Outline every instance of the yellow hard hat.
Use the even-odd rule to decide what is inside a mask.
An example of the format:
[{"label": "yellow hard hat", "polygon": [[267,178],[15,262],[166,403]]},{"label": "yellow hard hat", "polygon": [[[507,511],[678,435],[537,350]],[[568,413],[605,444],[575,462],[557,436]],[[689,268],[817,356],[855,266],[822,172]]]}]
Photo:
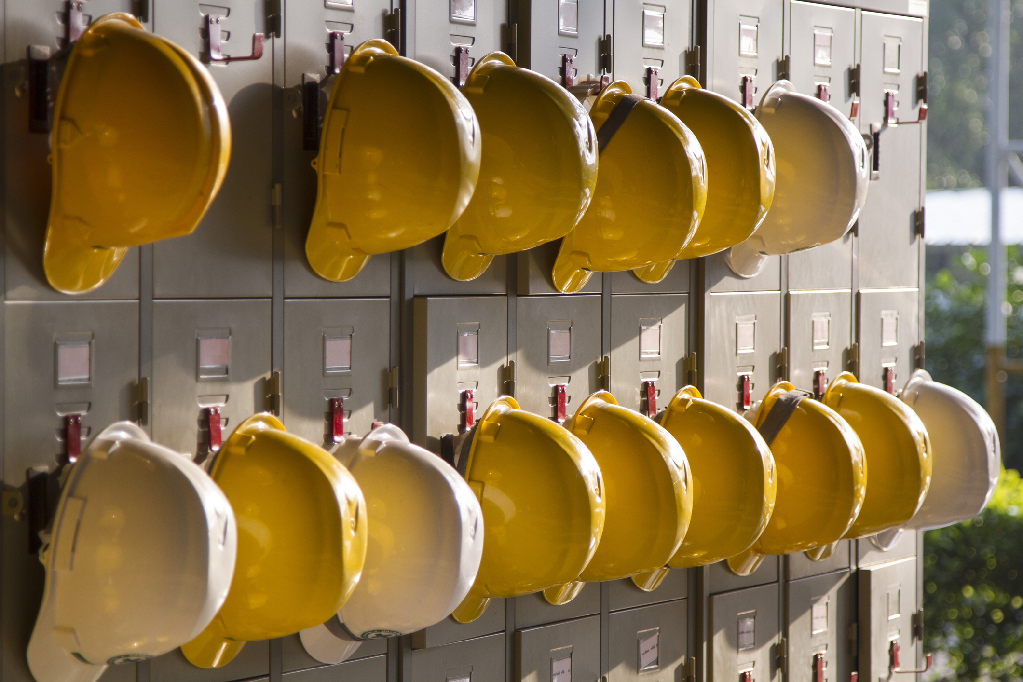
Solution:
[{"label": "yellow hard hat", "polygon": [[853,428],[835,411],[785,382],[778,382],[769,391],[757,409],[752,422],[773,452],[777,469],[777,494],[775,508],[766,528],[751,548],[727,560],[729,567],[738,575],[749,575],[760,565],[765,555],[785,554],[828,546],[842,538],[859,513],[866,493],[867,465],[863,446]]},{"label": "yellow hard hat", "polygon": [[480,617],[493,597],[515,597],[576,580],[596,551],[604,527],[605,499],[599,466],[583,442],[563,427],[547,419],[520,409],[513,398],[501,397],[491,404],[460,446],[457,465],[481,503],[484,521],[483,557],[475,581],[467,596],[451,615],[464,624]]},{"label": "yellow hard hat", "polygon": [[611,392],[598,391],[587,398],[564,426],[589,448],[600,467],[606,494],[607,513],[603,534],[594,556],[575,582],[545,590],[547,601],[562,605],[576,596],[584,583],[620,579],[663,567],[678,549],[689,527],[693,501],[692,482],[686,455],[679,443],[670,433],[648,417],[618,405]]},{"label": "yellow hard hat", "polygon": [[306,255],[313,270],[328,281],[347,281],[359,273],[371,255],[404,249],[424,242],[446,231],[464,210],[474,192],[480,165],[480,131],[473,108],[448,79],[421,63],[399,56],[393,46],[382,40],[369,40],[354,48],[335,81],[324,120],[318,156],[314,162],[318,178],[318,195],[306,244]]},{"label": "yellow hard hat", "polygon": [[365,500],[353,476],[325,450],[286,431],[278,420],[266,413],[254,415],[240,424],[224,444],[213,463],[210,475],[226,494],[236,516],[238,528],[237,557],[231,589],[220,611],[200,635],[180,649],[193,666],[218,669],[232,660],[247,642],[286,636],[329,620],[348,599],[360,578],[367,550],[367,518]]},{"label": "yellow hard hat", "polygon": [[589,113],[597,130],[600,169],[594,197],[582,218],[562,242],[553,273],[554,286],[563,293],[579,292],[593,272],[612,272],[632,269],[673,258],[696,232],[707,202],[707,165],[701,145],[696,136],[670,112],[653,101],[633,95],[627,83],[616,81],[600,92]]},{"label": "yellow hard hat", "polygon": [[[697,137],[707,158],[709,189],[704,217],[692,239],[672,258],[687,259],[710,255],[742,242],[755,232],[766,216],[774,197],[776,177],[774,150],[769,136],[755,117],[738,103],[722,95],[702,89],[698,81],[690,76],[685,76],[672,83],[661,99],[661,105],[677,116]],[[636,275],[644,281],[655,282],[664,278],[674,261],[666,260],[649,267],[637,270]]]},{"label": "yellow hard hat", "polygon": [[845,534],[845,538],[859,538],[902,525],[911,519],[923,502],[930,484],[932,465],[928,435],[924,424],[912,409],[893,395],[874,387],[859,383],[851,373],[843,372],[832,381],[822,399],[823,403],[832,408],[846,420],[862,441],[870,473],[870,479],[862,509],[858,517]]},{"label": "yellow hard hat", "polygon": [[667,567],[633,577],[633,582],[642,589],[651,590],[661,583],[669,568],[687,568],[714,563],[745,551],[757,540],[766,527],[774,508],[777,489],[774,457],[760,433],[746,420],[731,410],[704,399],[694,386],[686,386],[674,396],[661,417],[661,424],[681,445],[693,470],[693,510],[690,528],[678,550],[667,563]]},{"label": "yellow hard hat", "polygon": [[126,14],[109,14],[93,22],[74,45],[57,93],[51,142],[53,177],[52,196],[43,255],[44,272],[50,284],[61,293],[81,294],[99,287],[113,274],[129,247],[192,233],[218,191],[227,169],[232,143],[227,108],[213,79],[196,59],[166,39],[147,32],[135,18]]},{"label": "yellow hard hat", "polygon": [[553,81],[534,71],[518,68],[508,56],[497,51],[482,58],[470,72],[462,91],[477,113],[483,138],[483,152],[477,188],[464,212],[447,233],[441,262],[452,279],[470,281],[486,271],[494,256],[529,249],[565,236],[580,219],[590,202],[597,180],[597,145],[594,127],[578,100]]}]

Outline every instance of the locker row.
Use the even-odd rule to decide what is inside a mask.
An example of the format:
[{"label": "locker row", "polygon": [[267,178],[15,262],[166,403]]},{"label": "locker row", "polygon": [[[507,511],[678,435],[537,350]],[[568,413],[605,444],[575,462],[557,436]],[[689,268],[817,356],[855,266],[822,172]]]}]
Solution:
[{"label": "locker row", "polygon": [[[38,537],[47,582],[28,648],[28,665],[37,682],[99,679],[107,666],[138,662],[177,649],[196,667],[214,669],[230,665],[247,643],[300,633],[304,650],[320,663],[341,664],[367,640],[414,634],[446,618],[468,625],[482,618],[493,600],[540,592],[550,605],[567,606],[590,584],[629,578],[644,592],[655,592],[673,568],[690,568],[724,561],[737,576],[753,575],[766,556],[804,551],[812,561],[830,559],[840,540],[867,537],[882,551],[895,546],[903,530],[936,527],[974,517],[986,504],[997,482],[1000,454],[993,422],[973,400],[917,371],[897,398],[844,374],[833,380],[818,401],[780,381],[753,413],[743,417],[703,399],[693,386],[679,391],[657,422],[619,405],[606,390],[592,394],[565,424],[524,411],[511,397],[501,397],[439,457],[410,443],[397,426],[378,425],[365,437],[349,437],[332,453],[292,434],[268,412],[247,418],[223,444],[213,443],[205,474],[189,457],[153,442],[130,421],[108,426],[58,468],[61,490],[52,521],[29,514],[29,542]],[[656,670],[658,633],[650,630],[638,640],[640,669]],[[755,646],[755,612],[738,621],[738,651]],[[571,675],[571,655],[552,660],[552,676]],[[45,496],[51,484],[44,472],[30,480],[30,492]],[[890,673],[900,671],[898,633],[890,642]],[[31,511],[48,505],[29,499]]]},{"label": "locker row", "polygon": [[[202,5],[196,12],[201,22],[181,33],[189,22],[186,16],[164,15],[157,3],[148,24],[157,33],[131,39],[139,24],[111,20],[105,28],[95,25],[86,28],[86,22],[109,10],[135,8],[118,6],[113,0],[86,0],[84,3],[55,3],[55,8],[45,10],[45,23],[26,7],[7,10],[13,20],[24,12],[25,24],[8,36],[8,46],[31,44],[29,60],[21,60],[22,51],[12,58],[24,65],[14,96],[8,98],[7,127],[13,141],[7,146],[9,172],[7,173],[8,196],[26,193],[20,183],[31,182],[37,207],[8,217],[8,232],[18,236],[7,253],[7,300],[53,300],[61,297],[46,284],[46,275],[60,290],[82,292],[99,278],[110,276],[110,282],[86,295],[97,298],[135,298],[139,292],[136,252],[125,248],[157,238],[188,234],[159,242],[152,249],[152,294],[157,298],[261,297],[272,295],[273,277],[274,229],[279,228],[285,297],[387,295],[390,290],[386,259],[369,259],[364,255],[355,259],[364,269],[350,283],[325,282],[323,275],[331,272],[330,259],[344,258],[350,273],[356,267],[350,257],[314,255],[311,262],[305,256],[336,243],[336,237],[316,237],[325,230],[332,236],[338,231],[328,226],[345,223],[351,244],[360,253],[378,252],[384,245],[356,233],[370,228],[359,226],[356,214],[373,214],[368,205],[351,203],[356,193],[379,200],[379,192],[364,183],[379,182],[370,166],[378,161],[359,160],[357,151],[345,162],[345,170],[335,174],[329,167],[332,150],[340,144],[337,130],[354,128],[405,160],[406,168],[393,164],[386,169],[395,177],[401,177],[403,189],[420,187],[423,174],[439,183],[444,178],[452,192],[435,191],[439,184],[422,196],[439,197],[431,205],[438,216],[448,215],[448,221],[466,209],[458,234],[449,233],[449,256],[442,256],[444,248],[440,241],[428,241],[413,248],[408,256],[423,267],[414,268],[417,294],[504,293],[508,289],[501,263],[478,275],[476,282],[462,286],[448,277],[433,277],[429,270],[460,272],[456,244],[473,244],[469,250],[482,248],[484,254],[503,253],[502,249],[525,248],[566,233],[548,224],[546,233],[539,235],[534,225],[532,237],[509,241],[511,234],[521,234],[524,226],[497,228],[498,245],[487,245],[483,234],[495,230],[483,217],[473,218],[474,202],[468,200],[476,179],[472,172],[475,163],[482,161],[481,181],[487,187],[485,197],[477,199],[481,216],[494,208],[484,209],[485,200],[501,202],[505,210],[530,213],[530,201],[548,202],[560,196],[564,212],[583,217],[588,199],[578,198],[596,191],[595,203],[614,198],[593,181],[600,176],[595,171],[592,125],[587,136],[590,149],[573,152],[582,158],[581,174],[562,166],[560,178],[544,179],[539,165],[527,172],[527,181],[552,186],[546,194],[532,194],[508,184],[496,196],[489,182],[500,181],[506,172],[496,140],[502,140],[521,154],[519,161],[544,159],[552,150],[529,150],[530,131],[541,131],[542,125],[555,126],[557,116],[536,115],[539,122],[520,115],[516,128],[499,114],[516,106],[525,111],[537,110],[538,88],[565,107],[575,101],[576,111],[563,113],[567,125],[590,127],[589,118],[602,127],[609,110],[618,110],[619,101],[632,101],[625,94],[625,89],[653,97],[639,103],[640,111],[660,112],[651,102],[659,97],[665,106],[692,126],[700,145],[672,137],[695,161],[704,159],[696,150],[703,149],[707,162],[687,171],[694,185],[695,195],[668,200],[662,190],[648,184],[664,172],[639,162],[628,154],[641,153],[637,145],[647,138],[651,143],[657,135],[638,125],[638,114],[611,148],[618,161],[605,164],[621,168],[624,177],[647,175],[646,186],[616,187],[619,214],[627,214],[640,223],[648,212],[652,217],[685,208],[699,219],[700,177],[706,171],[709,194],[704,228],[723,235],[720,205],[729,205],[729,174],[715,175],[713,157],[737,153],[735,150],[717,150],[712,135],[720,133],[698,131],[700,101],[722,106],[714,97],[723,96],[721,102],[731,101],[735,120],[756,126],[758,120],[741,114],[759,103],[757,118],[766,126],[773,115],[780,124],[777,141],[785,138],[785,126],[802,129],[810,121],[793,113],[799,106],[810,106],[791,92],[776,88],[767,96],[770,84],[786,77],[798,92],[835,105],[823,109],[832,112],[835,126],[851,117],[863,138],[847,131],[851,147],[846,152],[819,143],[793,152],[777,149],[777,160],[764,144],[761,195],[752,205],[772,220],[770,186],[775,162],[786,171],[776,178],[780,192],[787,183],[803,186],[809,176],[821,182],[819,189],[779,195],[773,205],[780,224],[793,219],[784,216],[815,212],[822,216],[826,208],[817,208],[821,200],[813,191],[834,197],[839,187],[851,187],[847,178],[824,182],[814,171],[834,163],[833,154],[854,156],[860,170],[873,178],[869,184],[873,189],[864,205],[865,181],[845,193],[853,195],[851,207],[827,206],[838,213],[828,218],[845,230],[863,207],[857,238],[858,258],[853,257],[853,241],[848,237],[800,254],[794,254],[788,264],[786,289],[918,286],[919,236],[922,215],[919,211],[919,168],[907,166],[907,159],[918,159],[923,126],[907,125],[922,120],[926,114],[926,75],[922,71],[922,19],[793,1],[778,8],[763,8],[762,18],[750,6],[731,10],[738,13],[734,18],[725,7],[715,6],[712,14],[714,46],[737,43],[733,64],[723,57],[729,51],[717,48],[705,64],[707,92],[695,88],[694,82],[675,81],[686,73],[681,59],[656,60],[649,55],[677,56],[690,49],[677,46],[692,32],[688,9],[643,5],[643,9],[619,7],[622,16],[605,18],[601,8],[566,1],[557,8],[561,42],[588,46],[586,22],[599,14],[599,25],[624,26],[634,18],[645,28],[634,37],[645,46],[636,51],[625,46],[631,43],[628,29],[609,33],[610,42],[619,45],[610,69],[621,67],[612,73],[594,69],[595,81],[557,75],[562,66],[545,70],[528,49],[519,51],[519,63],[553,79],[582,99],[582,105],[556,84],[541,85],[499,57],[479,66],[478,84],[463,91],[473,104],[459,98],[452,85],[463,85],[469,71],[457,71],[474,66],[474,60],[503,45],[496,43],[485,47],[494,37],[487,31],[488,24],[501,25],[504,16],[476,16],[476,7],[472,1],[464,9],[470,18],[452,14],[449,25],[465,32],[472,47],[453,42],[451,65],[429,51],[419,52],[409,47],[409,42],[425,47],[430,41],[416,41],[412,31],[403,31],[406,53],[438,70],[455,82],[433,82],[412,64],[394,60],[380,42],[356,56],[348,71],[344,70],[344,58],[351,58],[351,50],[358,40],[396,36],[374,25],[386,16],[363,15],[370,7],[327,3],[324,8],[289,8],[283,39],[269,34],[269,46],[279,41],[286,54],[292,45],[308,46],[296,37],[307,14],[365,19],[352,23],[318,20],[323,26],[312,32],[336,56],[322,65],[305,69],[316,71],[315,93],[308,78],[281,90],[283,114],[273,104],[271,84],[281,84],[275,71],[275,50],[268,49],[258,60],[225,61],[211,52],[212,46],[230,44],[228,27],[234,27],[236,40],[253,32],[238,32],[248,19],[255,29],[265,18],[257,15],[246,16],[248,9]],[[438,172],[419,158],[437,156],[424,146],[422,133],[385,134],[371,125],[418,131],[412,120],[387,119],[401,109],[399,95],[379,101],[379,109],[363,106],[369,110],[346,121],[333,114],[334,111],[356,111],[346,101],[361,102],[381,90],[375,83],[403,83],[401,87],[389,86],[392,91],[405,92],[414,83],[461,103],[463,117],[475,106],[484,138],[495,140],[491,154],[473,132],[475,123],[456,124],[450,133],[469,147],[461,152],[470,156],[449,163],[462,163],[462,177]],[[181,45],[178,70],[192,71],[191,77],[210,102],[211,145],[194,154],[203,157],[183,159],[185,149],[197,139],[183,124],[176,127],[161,125],[160,119],[125,115],[105,98],[92,97],[93,92],[115,91],[118,84],[133,79],[141,107],[154,107],[157,111],[180,112],[187,105],[173,99],[175,94],[142,87],[152,70],[169,67],[158,59],[156,65],[141,66],[150,58],[136,43],[153,47],[164,37]],[[779,259],[744,252],[744,257],[759,261],[752,271],[749,264],[720,253],[708,261],[705,287],[709,291],[781,289]],[[164,172],[173,166],[178,172],[167,177],[188,177],[183,171],[202,172],[192,185],[162,183],[161,195],[175,196],[175,191],[185,198],[172,212],[167,202],[147,204],[149,213],[181,215],[183,221],[160,230],[151,224],[144,235],[131,225],[140,219],[137,204],[125,213],[124,192],[138,191],[148,176],[146,170],[153,163],[162,163]],[[584,272],[602,268],[628,269],[628,258],[660,258],[673,249],[670,244],[657,244],[656,255],[623,254],[616,241],[594,246],[608,230],[581,237],[590,245],[576,247],[570,242],[562,245],[561,259],[555,259],[554,267],[564,270],[564,261],[580,261]],[[129,235],[88,233],[93,245],[117,247],[93,256],[83,265],[78,255],[78,269],[93,268],[91,276],[65,272],[76,229],[90,223],[90,217],[124,222]],[[119,208],[109,209],[88,198],[94,189],[76,179],[98,163],[112,163],[111,170],[99,174],[110,188],[121,192]],[[129,126],[131,121],[145,121],[138,129],[157,128],[162,135],[152,138],[133,136],[133,145],[121,148],[110,134],[98,138],[91,130]],[[91,44],[102,39],[112,55],[119,49],[138,51],[130,68],[128,61],[93,55],[91,63],[85,57],[75,60],[73,46],[81,39]],[[706,237],[692,221],[687,228],[679,227],[679,245],[689,239],[687,258],[723,248],[721,245],[703,248]],[[47,96],[56,95],[53,130],[62,140],[54,146],[52,157],[46,148],[46,135],[29,132],[34,122],[39,129],[48,127]],[[757,243],[754,252],[786,252],[805,248],[815,242],[804,239],[781,246],[768,244],[767,235]],[[389,248],[411,245],[447,228],[447,224],[423,230],[417,237],[393,236]],[[522,293],[554,293],[567,285],[551,280],[551,269],[541,273],[542,286],[526,288]],[[548,260],[548,253],[525,253],[517,256],[520,271],[535,269],[537,260]],[[52,188],[54,202],[49,213],[53,228],[44,245],[42,235],[47,219],[43,188]],[[323,118],[323,146],[319,154],[302,149],[301,140],[319,138],[319,119]],[[627,64],[651,61],[644,69],[646,83],[630,78]],[[572,56],[569,51],[558,57],[572,72],[572,64],[583,65],[586,59],[561,59]],[[56,51],[61,45],[72,54],[62,75],[56,75],[67,53]],[[376,226],[389,234],[398,235],[397,228],[386,221]],[[627,85],[604,92],[611,76]],[[759,271],[757,276],[747,280],[731,274],[736,268],[748,274]],[[752,222],[732,241],[741,241],[758,223]],[[40,260],[45,249],[50,264],[44,277]],[[417,12],[408,12],[398,23],[416,21]],[[643,202],[626,202],[631,195],[651,195]],[[53,35],[40,37],[37,32],[50,23]],[[408,192],[407,201],[423,206],[425,201]],[[187,221],[201,222],[194,233],[187,234]],[[52,183],[48,178],[47,159],[54,158]],[[400,202],[388,204],[393,212],[407,211]],[[609,253],[603,266],[597,253],[603,247]],[[127,258],[123,267],[111,273],[116,260]],[[110,70],[108,63],[123,63],[122,72]],[[583,106],[598,105],[587,118]],[[886,157],[891,169],[882,182]],[[321,155],[316,172],[308,165]],[[207,216],[200,221],[204,201],[208,204]],[[788,17],[786,36],[781,27],[783,17]],[[502,93],[500,84],[519,89]],[[530,21],[545,22],[533,11]],[[576,172],[573,191],[567,178]],[[289,60],[287,70],[303,60]],[[431,123],[420,119],[418,126],[431,127]],[[631,288],[639,286],[639,279],[630,279]],[[664,275],[663,267],[648,276]],[[431,13],[431,21],[447,16]],[[736,82],[726,86],[724,74]],[[363,65],[361,80],[354,74]],[[791,177],[791,164],[800,174]],[[798,142],[788,139],[786,150]],[[793,100],[783,108],[775,103]],[[168,150],[177,149],[178,156],[168,155]],[[496,8],[479,9],[487,15]],[[198,205],[188,197],[201,197]],[[559,101],[550,87],[561,93]],[[474,233],[470,223],[479,223]],[[853,285],[853,270],[859,280]],[[196,58],[205,58],[205,67]],[[553,27],[554,17],[546,17]],[[791,52],[783,58],[783,48]],[[316,241],[326,239],[327,246]]]}]

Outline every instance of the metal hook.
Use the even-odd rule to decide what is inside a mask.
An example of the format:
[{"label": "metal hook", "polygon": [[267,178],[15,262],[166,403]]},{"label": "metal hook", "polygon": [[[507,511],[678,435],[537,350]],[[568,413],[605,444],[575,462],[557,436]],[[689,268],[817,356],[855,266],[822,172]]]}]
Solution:
[{"label": "metal hook", "polygon": [[240,61],[256,60],[261,58],[263,54],[264,35],[260,32],[252,35],[252,54],[247,56],[230,56],[222,54],[221,47],[221,40],[220,15],[204,15],[206,24],[208,47],[208,56],[210,61],[225,63]]},{"label": "metal hook", "polygon": [[914,674],[927,672],[931,668],[932,662],[932,654],[927,652],[926,657],[925,668],[900,668],[900,647],[898,640],[894,640],[890,643],[889,654],[889,673],[888,680],[890,680],[893,674]]}]

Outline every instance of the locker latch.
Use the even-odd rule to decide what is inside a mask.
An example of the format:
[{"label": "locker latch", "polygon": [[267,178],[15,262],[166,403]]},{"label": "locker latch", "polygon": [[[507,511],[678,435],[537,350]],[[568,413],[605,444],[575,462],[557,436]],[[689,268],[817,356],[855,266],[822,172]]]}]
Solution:
[{"label": "locker latch", "polygon": [[328,51],[329,57],[328,70],[328,74],[339,74],[345,59],[345,55],[344,51],[345,45],[344,33],[340,31],[330,31],[328,38]]},{"label": "locker latch", "polygon": [[567,417],[567,388],[566,384],[557,384],[553,387],[554,395],[554,421],[560,424],[564,423]]},{"label": "locker latch", "polygon": [[827,386],[826,370],[822,369],[818,369],[814,371],[813,380],[813,389],[814,399],[820,401],[825,393]]},{"label": "locker latch", "polygon": [[562,84],[566,89],[575,85],[574,70],[574,56],[566,53],[561,54],[561,62]]},{"label": "locker latch", "polygon": [[742,102],[745,109],[752,110],[754,107],[754,93],[755,89],[753,76],[747,75],[742,76],[741,86]]},{"label": "locker latch", "polygon": [[69,46],[80,38],[86,27],[84,19],[83,3],[82,0],[72,0],[67,3],[66,28],[66,38],[67,46]]},{"label": "locker latch", "polygon": [[76,463],[81,454],[81,432],[82,414],[70,414],[65,416],[65,451],[67,463],[72,464]]},{"label": "locker latch", "polygon": [[927,672],[931,668],[932,662],[932,653],[926,653],[925,667],[918,669],[904,669],[900,667],[900,647],[898,639],[891,641],[889,649],[889,674],[904,673],[915,674]]},{"label": "locker latch", "polygon": [[659,79],[658,75],[659,69],[656,67],[646,66],[647,84],[647,90],[646,97],[655,101],[658,99],[658,93]]},{"label": "locker latch", "polygon": [[813,656],[813,682],[825,682],[824,672],[825,668],[825,658],[823,653],[815,653]]},{"label": "locker latch", "polygon": [[740,404],[742,409],[746,410],[750,409],[752,402],[752,397],[753,379],[751,373],[744,373],[740,375]]},{"label": "locker latch", "polygon": [[344,401],[343,397],[330,398],[331,421],[330,422],[330,441],[334,443],[339,443],[343,441],[344,437]]},{"label": "locker latch", "polygon": [[465,46],[455,46],[455,85],[460,88],[464,86],[470,70],[470,64],[469,47]]},{"label": "locker latch", "polygon": [[221,419],[219,407],[210,407],[205,410],[205,415],[208,434],[207,442],[209,453],[217,453],[220,449],[222,444],[221,423]]},{"label": "locker latch", "polygon": [[891,366],[885,366],[883,369],[883,378],[884,390],[888,393],[894,395],[895,391],[894,385],[895,379],[895,367]]},{"label": "locker latch", "polygon": [[204,18],[206,26],[208,49],[208,59],[212,62],[226,63],[240,61],[258,60],[263,56],[264,36],[261,32],[252,35],[252,50],[250,55],[242,56],[231,56],[222,54],[220,21],[222,16],[207,14]]},{"label": "locker latch", "polygon": [[461,404],[460,408],[462,415],[462,419],[460,425],[460,432],[467,432],[474,426],[474,389],[466,389],[461,392]]},{"label": "locker latch", "polygon": [[739,677],[739,682],[753,682],[753,677],[752,670],[745,670],[740,672]]},{"label": "locker latch", "polygon": [[642,381],[642,396],[645,401],[645,408],[644,412],[648,418],[654,418],[657,412],[656,399],[656,383],[653,381]]},{"label": "locker latch", "polygon": [[816,90],[816,97],[820,100],[824,102],[828,102],[830,98],[829,91],[829,85],[826,83],[818,83]]}]

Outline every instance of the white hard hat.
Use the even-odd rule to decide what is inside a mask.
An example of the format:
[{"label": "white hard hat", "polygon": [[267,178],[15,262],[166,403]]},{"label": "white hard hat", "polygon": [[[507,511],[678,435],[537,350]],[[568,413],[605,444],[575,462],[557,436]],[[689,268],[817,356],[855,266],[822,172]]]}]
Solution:
[{"label": "white hard hat", "polygon": [[78,462],[72,467],[58,505],[49,542],[45,543],[40,556],[45,568],[45,585],[40,612],[28,645],[28,665],[37,682],[95,682],[110,664],[132,662],[167,653],[197,636],[215,616],[227,595],[233,575],[238,532],[230,503],[214,482],[186,456],[151,442],[145,432],[128,421],[112,424],[90,440]]},{"label": "white hard hat", "polygon": [[777,173],[774,199],[763,223],[746,241],[732,248],[726,258],[730,268],[740,277],[753,277],[762,270],[769,256],[793,253],[838,240],[854,225],[865,202],[869,183],[868,153],[864,139],[854,124],[835,108],[817,98],[798,93],[790,82],[783,80],[773,84],[764,95],[754,115],[769,135],[774,146]]},{"label": "white hard hat", "polygon": [[326,623],[300,632],[301,641],[309,654],[321,662],[335,664],[351,656],[362,640],[409,634],[441,621],[463,600],[475,580],[482,556],[484,532],[481,508],[470,487],[455,469],[431,452],[412,444],[397,426],[381,425],[361,439],[349,438],[334,453],[356,479],[367,501],[369,543],[362,578],[338,615]]},{"label": "white hard hat", "polygon": [[901,393],[901,399],[915,411],[928,430],[933,455],[932,476],[929,490],[919,510],[903,528],[921,530],[941,527],[972,518],[979,514],[991,498],[998,480],[1001,459],[998,435],[994,423],[984,409],[966,394],[950,386],[933,381],[925,370],[915,370]]}]

